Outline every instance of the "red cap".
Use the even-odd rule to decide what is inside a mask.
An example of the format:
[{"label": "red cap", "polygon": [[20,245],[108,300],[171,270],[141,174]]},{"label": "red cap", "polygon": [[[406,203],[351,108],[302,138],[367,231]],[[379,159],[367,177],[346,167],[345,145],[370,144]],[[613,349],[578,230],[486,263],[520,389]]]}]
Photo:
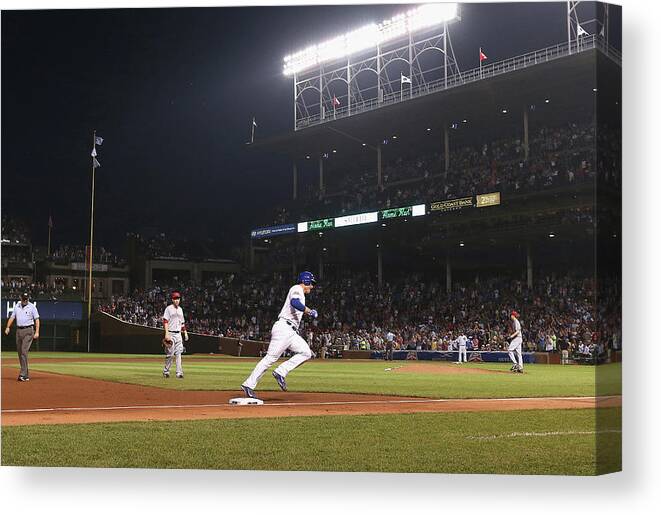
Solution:
[{"label": "red cap", "polygon": [[173,299],[179,299],[181,298],[181,294],[177,291],[173,291],[175,292],[172,292],[171,297]]},{"label": "red cap", "polygon": [[515,310],[514,309],[511,313],[511,315],[517,318],[519,317],[519,313]]}]

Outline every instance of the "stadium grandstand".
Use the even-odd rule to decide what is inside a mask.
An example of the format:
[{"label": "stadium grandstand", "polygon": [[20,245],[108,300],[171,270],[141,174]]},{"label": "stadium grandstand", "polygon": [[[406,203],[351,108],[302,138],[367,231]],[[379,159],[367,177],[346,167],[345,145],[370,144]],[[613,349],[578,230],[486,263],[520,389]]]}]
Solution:
[{"label": "stadium grandstand", "polygon": [[[273,207],[273,214],[250,232],[247,245],[237,241],[230,257],[214,242],[174,240],[156,227],[126,234],[125,259],[101,248],[94,251],[96,320],[111,319],[137,327],[158,328],[172,289],[181,291],[191,334],[266,343],[285,294],[300,270],[313,270],[319,279],[313,303],[324,316],[303,326],[303,334],[318,355],[339,356],[349,351],[382,352],[387,331],[396,334],[396,349],[408,351],[449,351],[460,333],[469,337],[469,350],[498,351],[506,349],[510,311],[518,310],[523,325],[525,351],[556,354],[565,341],[576,360],[602,361],[620,349],[621,205],[621,57],[604,36],[594,34],[461,72],[452,53],[449,29],[455,18],[421,28],[415,39],[394,37],[375,51],[364,47],[349,55],[334,54],[324,62],[301,53],[286,57],[284,74],[293,81],[293,127],[290,132],[251,141],[249,151],[268,156],[286,156],[291,164],[290,200]],[[5,273],[5,221],[3,216],[3,291],[15,295],[34,280],[33,290],[57,297],[69,289],[85,292],[85,246],[61,246],[46,261],[41,283],[39,272],[23,276]],[[30,254],[29,242],[10,226],[7,245],[28,247],[12,255]],[[97,325],[95,350],[105,349]]]}]

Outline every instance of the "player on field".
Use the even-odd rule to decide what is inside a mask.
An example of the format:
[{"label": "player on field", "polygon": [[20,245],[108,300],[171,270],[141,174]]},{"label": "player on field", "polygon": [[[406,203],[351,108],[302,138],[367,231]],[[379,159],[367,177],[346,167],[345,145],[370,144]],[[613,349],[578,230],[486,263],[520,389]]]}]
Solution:
[{"label": "player on field", "polygon": [[182,308],[180,307],[181,295],[178,291],[174,291],[171,295],[172,304],[168,305],[163,314],[164,338],[164,342],[166,342],[166,356],[163,374],[164,378],[169,378],[170,374],[170,368],[174,358],[176,365],[176,377],[179,379],[184,379],[181,356],[184,351],[182,339],[182,332],[184,341],[188,341],[188,334],[186,330],[184,316]]},{"label": "player on field", "polygon": [[513,363],[514,363],[510,370],[514,372],[523,373],[522,342],[522,338],[521,325],[518,319],[519,315],[517,311],[512,311],[511,316],[513,333],[509,335],[509,356]]},{"label": "player on field", "polygon": [[313,318],[317,318],[318,314],[316,310],[308,308],[305,304],[305,295],[310,293],[316,283],[314,276],[311,272],[306,271],[299,274],[298,283],[290,288],[285,302],[277,320],[274,324],[271,331],[271,338],[266,355],[255,367],[252,373],[241,386],[247,397],[256,398],[254,390],[263,374],[275,363],[286,350],[292,351],[294,355],[275,369],[272,374],[283,391],[287,390],[285,379],[288,373],[301,364],[311,358],[312,354],[310,347],[298,333],[299,327],[304,313]]},{"label": "player on field", "polygon": [[458,361],[455,363],[462,364],[462,356],[463,358],[463,362],[467,362],[467,354],[466,350],[467,344],[468,339],[464,333],[461,333],[459,337],[455,340],[458,350]]}]

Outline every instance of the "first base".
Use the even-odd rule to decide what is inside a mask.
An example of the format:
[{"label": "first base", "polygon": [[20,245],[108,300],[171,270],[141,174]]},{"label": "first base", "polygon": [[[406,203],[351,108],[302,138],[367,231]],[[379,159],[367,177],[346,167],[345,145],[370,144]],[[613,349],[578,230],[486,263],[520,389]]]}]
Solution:
[{"label": "first base", "polygon": [[253,398],[243,397],[239,397],[241,398],[233,398],[229,400],[229,403],[235,405],[262,405],[263,401],[259,399]]}]

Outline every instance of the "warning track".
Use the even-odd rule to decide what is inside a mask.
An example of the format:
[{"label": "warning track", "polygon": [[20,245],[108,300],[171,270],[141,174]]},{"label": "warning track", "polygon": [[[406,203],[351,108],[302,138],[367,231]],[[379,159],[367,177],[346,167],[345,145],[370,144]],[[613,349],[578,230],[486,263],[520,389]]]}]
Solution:
[{"label": "warning track", "polygon": [[283,392],[264,392],[260,395],[266,404],[257,406],[234,406],[227,404],[230,398],[243,395],[238,391],[179,391],[102,381],[34,371],[28,384],[15,381],[15,369],[2,368],[2,425],[58,424],[131,421],[260,418],[333,415],[358,415],[433,412],[530,410],[535,409],[589,409],[621,406],[621,396],[483,399],[430,399],[354,394]]}]

